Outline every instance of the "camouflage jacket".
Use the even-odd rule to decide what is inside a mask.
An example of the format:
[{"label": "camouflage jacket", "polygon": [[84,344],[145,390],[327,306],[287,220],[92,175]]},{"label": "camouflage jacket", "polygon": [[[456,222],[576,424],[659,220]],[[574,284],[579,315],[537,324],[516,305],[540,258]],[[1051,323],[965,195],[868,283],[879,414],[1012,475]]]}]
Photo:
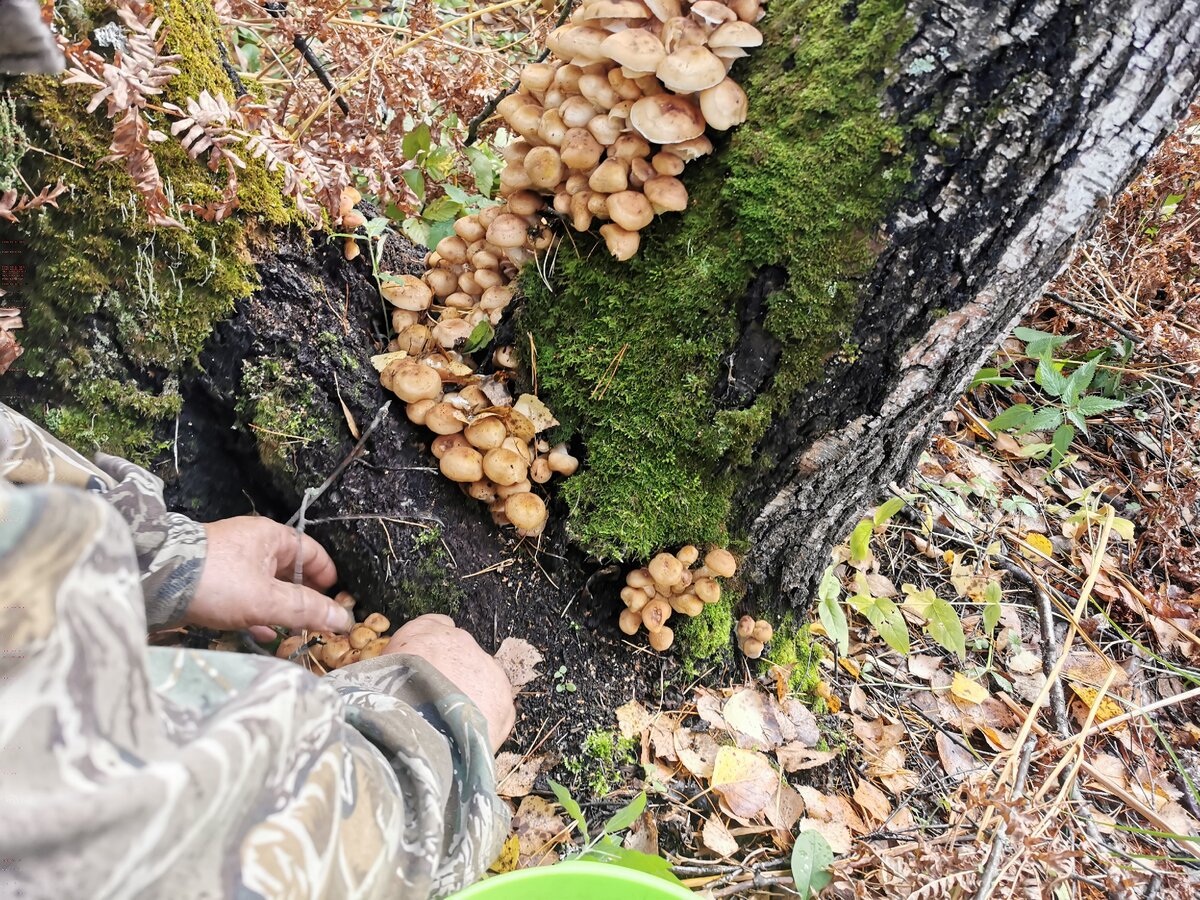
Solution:
[{"label": "camouflage jacket", "polygon": [[507,831],[508,813],[495,792],[493,760],[481,714],[456,688],[420,659],[399,654],[360,662],[320,679],[294,665],[263,656],[147,646],[147,630],[179,620],[205,561],[203,527],[165,510],[159,481],[136,465],[102,456],[94,466],[0,404],[0,855],[0,898],[421,898],[446,895],[477,878],[496,855]]}]

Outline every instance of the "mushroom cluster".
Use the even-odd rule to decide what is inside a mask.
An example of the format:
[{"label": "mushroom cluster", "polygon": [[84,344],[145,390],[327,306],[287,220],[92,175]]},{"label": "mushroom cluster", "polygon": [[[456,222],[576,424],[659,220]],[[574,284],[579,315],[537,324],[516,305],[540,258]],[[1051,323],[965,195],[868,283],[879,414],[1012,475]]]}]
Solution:
[{"label": "mushroom cluster", "polygon": [[769,642],[773,636],[773,628],[770,623],[764,620],[756,620],[751,616],[747,615],[740,618],[735,629],[736,637],[739,648],[744,655],[751,659],[757,659],[761,657],[765,644]]},{"label": "mushroom cluster", "polygon": [[500,178],[502,196],[535,194],[552,198],[552,208],[578,231],[587,231],[597,219],[609,252],[622,261],[637,253],[640,233],[659,213],[685,210],[689,196],[679,177],[687,163],[713,151],[705,129],[726,130],[746,120],[747,95],[727,73],[734,62],[762,43],[762,35],[754,25],[763,15],[761,0],[696,0],[587,0],[547,40],[552,60],[524,67],[518,91],[502,100],[497,109],[518,138],[502,150],[506,163]]},{"label": "mushroom cluster", "polygon": [[633,570],[628,575],[620,596],[626,607],[619,616],[619,628],[627,635],[634,635],[644,626],[648,633],[650,646],[661,653],[673,644],[674,632],[666,623],[673,613],[693,617],[699,615],[705,605],[715,603],[721,598],[721,588],[716,579],[732,577],[737,570],[736,560],[728,550],[717,548],[710,550],[699,567],[691,568],[699,560],[699,550],[693,545],[686,545],[674,554],[663,552],[654,557],[646,567]]},{"label": "mushroom cluster", "polygon": [[[369,659],[380,656],[391,639],[384,634],[392,627],[389,619],[381,614],[372,613],[362,622],[355,625],[347,635],[341,635],[330,632],[316,632],[308,631],[286,637],[279,644],[276,650],[276,657],[289,660],[310,668],[315,664],[326,670],[333,670],[357,661]],[[348,592],[342,591],[335,598],[335,602],[349,610],[353,609],[355,600]]]},{"label": "mushroom cluster", "polygon": [[437,434],[430,447],[444,477],[459,484],[467,495],[488,505],[497,525],[513,525],[522,536],[540,535],[548,519],[547,505],[532,489],[534,484],[545,484],[556,474],[567,476],[576,472],[579,462],[562,442],[553,446],[536,435],[553,421],[533,395],[522,395],[514,405],[493,379],[482,379],[459,357],[448,355],[416,357],[401,351],[383,356],[380,376],[382,385],[405,402],[408,420]]},{"label": "mushroom cluster", "polygon": [[[353,232],[366,223],[365,217],[354,208],[362,199],[361,193],[352,186],[346,186],[341,193],[339,213],[341,226],[348,232]],[[361,255],[357,240],[353,237],[347,237],[344,242],[343,252],[345,260],[350,261]]]}]

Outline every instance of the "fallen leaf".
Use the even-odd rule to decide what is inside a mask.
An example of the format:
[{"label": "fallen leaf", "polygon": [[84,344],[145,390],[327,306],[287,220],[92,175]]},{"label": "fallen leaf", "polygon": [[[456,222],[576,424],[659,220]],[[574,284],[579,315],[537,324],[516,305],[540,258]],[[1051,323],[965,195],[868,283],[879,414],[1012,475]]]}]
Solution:
[{"label": "fallen leaf", "polygon": [[357,441],[361,435],[358,425],[353,414],[341,396],[336,373],[334,375],[335,389],[340,406],[352,437]]},{"label": "fallen leaf", "polygon": [[790,697],[783,701],[783,710],[788,720],[794,728],[794,735],[790,736],[784,735],[789,740],[795,740],[812,747],[817,745],[821,738],[821,732],[815,716],[810,709],[798,700]]},{"label": "fallen leaf", "polygon": [[569,827],[557,810],[557,805],[535,795],[530,795],[523,798],[519,807],[512,820],[512,828],[520,843],[520,868],[557,862],[557,854],[553,849],[556,844],[566,841],[569,835]]},{"label": "fallen leaf", "polygon": [[481,389],[493,406],[498,407],[511,407],[514,402],[504,382],[494,377],[487,377],[480,385]]},{"label": "fallen leaf", "polygon": [[712,734],[706,731],[695,731],[685,728],[677,728],[673,735],[674,748],[679,761],[690,774],[702,778],[712,778],[717,754],[720,748]]},{"label": "fallen leaf", "polygon": [[727,827],[718,816],[714,815],[707,820],[701,830],[701,839],[704,846],[722,858],[734,856],[738,849],[738,843]]},{"label": "fallen leaf", "polygon": [[697,712],[700,717],[714,727],[725,731],[727,727],[721,713],[723,703],[722,699],[711,690],[701,687],[694,692],[694,701],[697,708]]},{"label": "fallen leaf", "polygon": [[[1123,714],[1124,710],[1118,702],[1110,695],[1106,695],[1100,700],[1100,691],[1094,688],[1071,681],[1067,681],[1070,687],[1089,710],[1096,705],[1099,699],[1099,704],[1094,715],[1094,723],[1098,724],[1106,722]],[[1123,730],[1124,726],[1114,726],[1114,732]]]},{"label": "fallen leaf", "polygon": [[403,359],[408,358],[409,354],[403,350],[370,356],[370,361],[373,367],[378,373],[382,373],[387,366],[393,362]]},{"label": "fallen leaf", "polygon": [[514,696],[527,684],[541,674],[535,668],[544,658],[541,652],[530,643],[520,638],[508,637],[502,642],[495,655],[496,661],[505,672],[511,685]]},{"label": "fallen leaf", "polygon": [[658,856],[660,852],[658,834],[658,826],[654,816],[650,810],[645,810],[628,830],[622,842],[623,847],[653,856]]},{"label": "fallen leaf", "polygon": [[796,822],[805,810],[805,805],[801,795],[785,781],[780,779],[777,790],[772,802],[767,807],[765,811],[767,820],[778,830],[782,832],[790,832]]},{"label": "fallen leaf", "polygon": [[640,735],[649,728],[653,717],[638,700],[632,700],[617,708],[616,713],[619,731],[625,739],[631,739]]},{"label": "fallen leaf", "polygon": [[1038,655],[1027,649],[1023,649],[1008,658],[1006,664],[1008,671],[1023,675],[1031,675],[1042,672],[1043,666],[1042,660]]},{"label": "fallen leaf", "polygon": [[[1049,538],[1039,533],[1031,532],[1023,536],[1024,542],[1044,556],[1049,558],[1053,558],[1054,552],[1053,545]],[[1024,555],[1031,559],[1039,559],[1038,553],[1033,553],[1024,548],[1019,548]]]},{"label": "fallen leaf", "polygon": [[935,735],[935,743],[937,747],[939,758],[946,773],[954,779],[981,768],[981,764],[968,752],[957,743],[946,735],[939,731]]},{"label": "fallen leaf", "polygon": [[522,394],[512,408],[527,417],[533,424],[535,433],[539,433],[560,424],[547,407],[539,398],[531,394]]},{"label": "fallen leaf", "polygon": [[767,696],[753,688],[741,688],[734,692],[722,707],[722,716],[738,747],[755,750],[769,750],[783,743],[784,738],[778,718],[767,702]]},{"label": "fallen leaf", "polygon": [[971,704],[980,704],[990,696],[987,688],[960,672],[955,672],[951,686],[951,694]]},{"label": "fallen leaf", "polygon": [[749,824],[749,820],[762,813],[771,802],[780,778],[765,756],[758,752],[731,747],[721,747],[718,752],[711,781],[711,787],[721,798],[724,805],[732,816],[745,824]]},{"label": "fallen leaf", "polygon": [[844,822],[829,821],[807,818],[800,818],[799,823],[799,829],[801,833],[813,831],[824,837],[835,855],[843,855],[849,853],[852,845],[852,838],[848,827]]},{"label": "fallen leaf", "polygon": [[501,797],[513,799],[523,797],[531,791],[539,774],[557,764],[557,758],[547,754],[525,757],[520,754],[509,752],[502,752],[496,758],[496,773],[497,791]]},{"label": "fallen leaf", "polygon": [[821,766],[837,758],[839,751],[833,750],[822,751],[813,749],[798,742],[794,742],[780,747],[775,750],[776,758],[786,773],[791,773]]},{"label": "fallen leaf", "polygon": [[519,837],[515,834],[511,834],[506,840],[497,859],[489,867],[489,871],[499,874],[504,874],[518,869],[520,854],[520,844]]},{"label": "fallen leaf", "polygon": [[927,681],[931,679],[933,675],[942,666],[944,659],[940,657],[915,654],[907,658],[907,663],[910,674],[917,678]]},{"label": "fallen leaf", "polygon": [[885,793],[869,781],[865,779],[860,779],[854,793],[854,800],[858,807],[872,819],[877,826],[884,823],[890,815],[892,810],[891,804]]}]

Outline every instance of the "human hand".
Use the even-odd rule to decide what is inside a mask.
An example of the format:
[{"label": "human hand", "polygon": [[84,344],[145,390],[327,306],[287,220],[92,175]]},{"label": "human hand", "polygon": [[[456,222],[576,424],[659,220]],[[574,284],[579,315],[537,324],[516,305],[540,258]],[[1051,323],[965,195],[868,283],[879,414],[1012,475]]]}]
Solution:
[{"label": "human hand", "polygon": [[[261,626],[277,625],[293,629],[346,632],[354,625],[352,614],[321,593],[336,583],[336,567],[326,551],[308,535],[298,540],[294,530],[267,518],[243,516],[206,524],[207,556],[196,590],[185,612],[186,623],[224,630],[249,628],[259,640],[272,638],[275,632]],[[302,584],[292,584],[297,552],[301,558]]]},{"label": "human hand", "polygon": [[485,652],[467,631],[455,627],[452,619],[445,615],[429,614],[411,620],[395,632],[383,653],[404,653],[420,657],[428,662],[450,681],[478,707],[488,724],[489,739],[494,753],[505,742],[515,723],[515,709],[508,677],[494,658]]}]

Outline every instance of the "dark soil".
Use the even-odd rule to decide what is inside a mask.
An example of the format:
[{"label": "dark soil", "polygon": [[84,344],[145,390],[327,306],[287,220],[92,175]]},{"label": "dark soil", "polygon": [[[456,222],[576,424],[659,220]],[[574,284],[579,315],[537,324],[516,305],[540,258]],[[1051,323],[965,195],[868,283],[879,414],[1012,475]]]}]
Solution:
[{"label": "dark soil", "polygon": [[[510,745],[526,750],[541,740],[540,751],[576,757],[588,732],[615,727],[614,708],[636,697],[651,707],[678,701],[679,664],[673,656],[653,654],[636,638],[629,642],[616,626],[622,572],[585,559],[569,542],[562,526],[566,510],[552,508],[552,525],[539,540],[519,540],[511,530],[496,528],[485,508],[440,475],[428,447],[432,434],[409,423],[396,399],[360,455],[329,490],[308,509],[308,531],[329,549],[339,568],[341,584],[358,598],[357,614],[384,611],[396,627],[419,612],[446,611],[491,652],[509,635],[527,640],[543,653],[542,674],[518,698],[518,722]],[[368,358],[384,348],[383,313],[365,255],[347,265],[338,245],[313,246],[298,236],[269,255],[260,270],[263,285],[213,337],[202,359],[202,371],[187,384],[177,444],[178,472],[167,493],[174,506],[203,521],[255,511],[285,521],[298,509],[304,488],[319,486],[351,452],[355,443],[338,402],[339,394],[363,430],[387,399]],[[286,465],[263,465],[253,430],[238,411],[245,365],[278,360],[297,391],[312,384],[309,419],[332,424],[338,438],[292,443]],[[391,272],[420,272],[423,251],[396,236],[388,241],[384,267]]]}]

